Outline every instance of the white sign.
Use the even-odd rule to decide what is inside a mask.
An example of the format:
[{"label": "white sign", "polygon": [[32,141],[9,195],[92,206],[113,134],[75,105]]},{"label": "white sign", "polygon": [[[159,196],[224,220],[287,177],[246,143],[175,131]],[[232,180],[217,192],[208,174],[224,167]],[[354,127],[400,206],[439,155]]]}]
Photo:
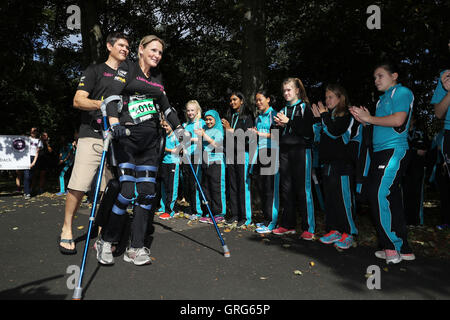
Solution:
[{"label": "white sign", "polygon": [[24,170],[30,168],[30,142],[29,137],[25,136],[9,135],[0,135],[0,170]]}]

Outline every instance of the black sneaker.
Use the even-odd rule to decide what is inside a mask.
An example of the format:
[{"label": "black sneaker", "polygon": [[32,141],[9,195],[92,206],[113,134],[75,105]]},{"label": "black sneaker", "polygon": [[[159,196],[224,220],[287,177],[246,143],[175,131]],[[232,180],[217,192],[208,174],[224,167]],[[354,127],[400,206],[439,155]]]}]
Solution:
[{"label": "black sneaker", "polygon": [[242,221],[238,221],[237,224],[237,228],[245,227],[246,225],[246,220],[240,220]]},{"label": "black sneaker", "polygon": [[238,220],[236,217],[232,217],[228,219],[225,219],[225,223],[226,225],[230,225],[237,224]]}]

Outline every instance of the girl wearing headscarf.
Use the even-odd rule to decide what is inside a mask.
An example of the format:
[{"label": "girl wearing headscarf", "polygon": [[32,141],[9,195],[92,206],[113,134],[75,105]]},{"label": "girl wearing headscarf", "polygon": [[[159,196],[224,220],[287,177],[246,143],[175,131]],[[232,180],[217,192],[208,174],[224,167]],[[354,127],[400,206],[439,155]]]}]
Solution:
[{"label": "girl wearing headscarf", "polygon": [[[223,150],[224,132],[220,116],[218,112],[214,110],[210,110],[205,113],[205,122],[206,124],[204,128],[195,130],[195,133],[202,138],[203,150],[202,173],[202,185],[204,193],[215,219],[216,223],[223,221],[226,211],[225,180],[225,160]],[[212,223],[211,217],[202,217],[199,222]]]}]

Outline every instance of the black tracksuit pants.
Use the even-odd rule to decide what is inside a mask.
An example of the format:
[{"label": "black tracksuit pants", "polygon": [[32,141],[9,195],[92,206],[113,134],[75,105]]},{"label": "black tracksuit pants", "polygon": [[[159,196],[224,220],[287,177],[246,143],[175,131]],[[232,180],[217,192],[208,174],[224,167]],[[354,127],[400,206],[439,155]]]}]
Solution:
[{"label": "black tracksuit pants", "polygon": [[160,166],[160,174],[159,172],[161,183],[161,206],[161,210],[172,215],[175,213],[175,207],[178,194],[179,181],[180,165],[172,163],[162,163]]},{"label": "black tracksuit pants", "polygon": [[409,156],[409,161],[402,182],[404,206],[405,217],[407,225],[423,225],[423,205],[424,187],[425,165],[425,160],[423,156],[417,155],[417,151],[413,149],[408,150]]},{"label": "black tracksuit pants", "polygon": [[224,216],[226,212],[225,182],[225,164],[221,163],[222,164],[211,163],[213,164],[202,164],[202,189],[208,202],[211,211],[214,216],[219,215]]},{"label": "black tracksuit pants", "polygon": [[229,203],[231,214],[231,219],[235,219],[240,222],[244,221],[247,225],[251,223],[252,210],[251,205],[250,182],[250,178],[248,170],[249,160],[249,156],[247,152],[244,155],[244,164],[238,164],[235,156],[234,163],[227,163],[226,169],[227,173],[227,183],[229,190]]},{"label": "black tracksuit pants", "polygon": [[[201,215],[202,213],[200,197],[199,189],[190,164],[186,163],[182,163],[183,183],[185,199],[189,204],[189,206],[187,209],[187,213],[191,215]],[[201,165],[194,162],[194,155],[191,155],[191,163],[196,175],[199,182],[201,182]]]},{"label": "black tracksuit pants", "polygon": [[270,163],[264,163],[260,160],[259,155],[262,154],[267,155],[268,158],[272,159],[273,153],[277,153],[274,157],[279,164],[278,158],[279,150],[266,148],[258,151],[259,153],[256,163],[253,168],[253,172],[252,176],[256,178],[257,184],[257,189],[261,199],[261,205],[264,218],[263,224],[272,230],[276,227],[278,218],[279,204],[280,198],[279,193],[280,173],[278,164]]},{"label": "black tracksuit pants", "polygon": [[401,185],[401,178],[407,164],[407,150],[387,149],[373,153],[370,166],[368,180],[368,195],[371,210],[378,236],[379,243],[383,249],[395,250],[405,254],[412,253],[407,240],[407,231],[403,208],[403,203]]},{"label": "black tracksuit pants", "polygon": [[335,230],[341,233],[346,233],[350,235],[356,235],[358,232],[353,219],[353,215],[354,211],[353,206],[353,196],[351,191],[353,183],[351,180],[352,174],[352,168],[350,164],[332,163],[322,164],[322,176],[325,204],[325,219],[327,231]]},{"label": "black tracksuit pants", "polygon": [[311,233],[315,233],[315,228],[314,207],[312,189],[312,178],[311,174],[312,168],[312,152],[310,148],[305,148],[301,145],[287,145],[285,144],[280,146],[280,190],[281,204],[283,208],[281,217],[280,226],[289,229],[295,229],[297,222],[297,199],[300,199],[301,225],[303,231],[307,231]]}]

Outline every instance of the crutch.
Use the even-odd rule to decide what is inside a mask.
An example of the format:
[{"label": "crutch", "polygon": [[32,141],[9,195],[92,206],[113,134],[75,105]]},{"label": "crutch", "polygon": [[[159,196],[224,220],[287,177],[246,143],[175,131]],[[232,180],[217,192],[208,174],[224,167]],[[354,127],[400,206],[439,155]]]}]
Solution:
[{"label": "crutch", "polygon": [[185,157],[191,169],[196,182],[200,191],[203,200],[205,205],[206,206],[214,226],[221,243],[224,251],[224,257],[227,257],[226,258],[230,257],[230,251],[224,241],[213,215],[211,211],[207,200],[204,194],[201,186],[197,176],[190,160],[189,155],[185,155]]},{"label": "crutch", "polygon": [[[89,219],[89,224],[84,250],[77,287],[74,290],[72,300],[81,300],[82,296],[82,280],[85,268],[87,257],[87,253],[89,245],[91,233],[92,226],[95,219],[95,215],[97,204],[98,197],[101,185],[102,177],[109,145],[110,145],[112,138],[112,134],[108,130],[106,109],[106,105],[110,102],[116,100],[121,100],[121,96],[111,96],[103,101],[101,108],[103,120],[103,134],[104,138],[102,155],[96,183],[96,187],[94,195],[94,199]],[[129,135],[129,132],[126,133]]]}]

